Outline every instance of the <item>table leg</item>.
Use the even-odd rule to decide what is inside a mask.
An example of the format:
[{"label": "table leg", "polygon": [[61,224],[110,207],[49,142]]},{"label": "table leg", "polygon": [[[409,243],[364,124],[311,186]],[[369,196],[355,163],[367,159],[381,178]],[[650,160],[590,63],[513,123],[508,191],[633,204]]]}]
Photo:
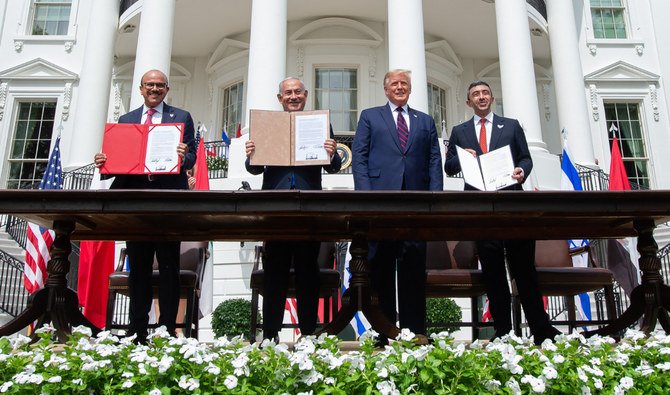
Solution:
[{"label": "table leg", "polygon": [[670,307],[670,288],[663,283],[663,279],[660,273],[661,263],[657,255],[658,247],[653,237],[653,231],[655,227],[654,220],[634,220],[634,225],[638,233],[638,244],[637,249],[640,254],[639,265],[642,275],[641,284],[634,289],[631,294],[629,307],[620,317],[611,324],[597,330],[589,331],[582,333],[587,337],[595,334],[611,336],[619,336],[620,332],[632,325],[642,316],[642,322],[639,329],[649,334],[655,327],[658,320],[668,334],[670,331],[670,319],[667,314]]},{"label": "table leg", "polygon": [[335,314],[333,320],[318,333],[324,332],[335,335],[341,332],[350,322],[354,317],[355,313],[359,311],[363,313],[374,330],[390,339],[395,339],[401,331],[384,315],[379,305],[379,298],[370,285],[370,272],[367,259],[368,253],[367,224],[351,224],[354,228],[350,252],[352,256],[350,267],[351,277],[349,287],[342,296],[342,302],[340,310]]},{"label": "table leg", "polygon": [[71,332],[72,326],[83,325],[90,327],[96,334],[99,330],[82,315],[78,308],[79,304],[76,292],[68,288],[66,276],[70,268],[69,255],[71,251],[71,242],[70,237],[75,227],[74,221],[54,221],[53,227],[55,238],[50,250],[51,258],[47,265],[48,277],[44,288],[33,294],[29,300],[28,308],[18,316],[0,329],[0,336],[6,336],[17,332],[29,325],[37,319],[39,326],[52,321],[59,342],[65,342]]}]

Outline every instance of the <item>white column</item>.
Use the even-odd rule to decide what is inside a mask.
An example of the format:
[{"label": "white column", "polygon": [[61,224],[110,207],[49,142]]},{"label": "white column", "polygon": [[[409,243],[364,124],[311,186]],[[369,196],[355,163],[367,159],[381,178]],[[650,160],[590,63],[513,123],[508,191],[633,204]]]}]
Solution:
[{"label": "white column", "polygon": [[407,69],[412,71],[412,91],[409,101],[409,106],[424,112],[428,112],[427,80],[422,3],[422,0],[388,0],[388,29],[389,51],[389,69]]},{"label": "white column", "polygon": [[561,0],[546,0],[551,55],[558,112],[559,127],[567,132],[567,140],[572,159],[576,163],[595,166],[594,156],[583,76],[583,72],[580,57],[577,30],[572,2]]},{"label": "white column", "polygon": [[278,90],[278,85],[286,76],[287,4],[287,0],[253,0],[252,6],[248,72],[247,81],[247,91],[245,129],[248,129],[249,109],[281,110],[281,107],[276,97]]},{"label": "white column", "polygon": [[527,140],[530,148],[546,150],[546,145],[542,140],[541,125],[532,50],[530,36],[526,0],[496,0],[495,5],[501,78],[505,115],[519,120],[524,128]]},{"label": "white column", "polygon": [[142,105],[143,101],[139,91],[139,87],[142,75],[151,69],[157,69],[169,76],[174,26],[175,6],[176,0],[144,0],[143,3],[138,35],[138,40],[135,61],[130,109],[134,109]]},{"label": "white column", "polygon": [[113,66],[114,46],[118,26],[119,0],[100,0],[90,7],[86,44],[78,88],[76,92],[76,105],[74,109],[74,119],[72,133],[68,136],[62,136],[63,142],[62,147],[69,147],[60,151],[64,154],[64,168],[69,169],[83,166],[92,162],[94,154],[100,149],[106,120],[108,112],[108,100],[111,88],[110,84]]}]

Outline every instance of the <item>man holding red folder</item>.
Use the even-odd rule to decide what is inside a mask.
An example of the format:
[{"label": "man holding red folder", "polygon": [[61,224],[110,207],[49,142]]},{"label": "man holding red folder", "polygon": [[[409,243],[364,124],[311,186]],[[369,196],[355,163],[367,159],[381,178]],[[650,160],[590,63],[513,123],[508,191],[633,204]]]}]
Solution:
[{"label": "man holding red folder", "polygon": [[[151,283],[152,268],[155,254],[159,268],[159,305],[160,313],[159,324],[166,326],[168,331],[174,335],[179,297],[179,274],[180,242],[150,241],[126,241],[130,270],[129,276],[130,298],[130,326],[129,335],[137,335],[136,341],[142,343],[146,342],[150,307],[153,299]],[[110,189],[188,189],[188,178],[185,172],[195,166],[196,156],[194,122],[189,112],[170,106],[163,101],[169,90],[167,75],[158,70],[150,70],[143,75],[139,89],[145,101],[142,106],[120,117],[119,123],[138,124],[184,123],[183,141],[177,145],[176,149],[181,161],[181,168],[178,174],[119,174],[105,175],[116,177]],[[108,158],[102,151],[94,156],[96,168],[102,167]]]}]

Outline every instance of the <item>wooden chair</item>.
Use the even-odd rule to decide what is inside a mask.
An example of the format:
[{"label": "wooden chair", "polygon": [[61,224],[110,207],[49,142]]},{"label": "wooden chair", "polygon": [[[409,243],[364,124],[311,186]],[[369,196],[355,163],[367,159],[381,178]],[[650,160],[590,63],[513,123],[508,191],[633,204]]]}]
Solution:
[{"label": "wooden chair", "polygon": [[[176,328],[182,328],[185,336],[198,338],[199,314],[198,310],[200,293],[203,274],[208,255],[208,242],[181,242],[180,272],[179,276],[180,288],[180,299],[186,300],[186,311],[182,322],[178,316]],[[124,247],[121,251],[119,262],[116,269],[109,277],[109,289],[106,325],[106,330],[121,329],[129,330],[128,309],[129,286],[128,281],[128,273],[125,269],[126,253]],[[157,269],[157,263],[155,260],[151,281],[154,299],[158,298],[159,273]],[[123,295],[125,300],[117,300],[117,295]],[[158,327],[158,324],[149,324],[150,329]]]},{"label": "wooden chair", "polygon": [[[336,248],[334,242],[322,242],[318,258],[320,290],[319,291],[319,298],[323,299],[324,313],[324,325],[332,320],[331,311],[334,315],[338,308],[339,291],[341,286],[340,273],[334,268]],[[259,311],[259,295],[263,296],[263,286],[265,279],[262,263],[263,246],[256,246],[255,251],[255,258],[250,280],[250,287],[252,291],[251,322],[251,326],[249,336],[249,342],[255,342],[257,333],[263,323],[258,321]],[[294,270],[292,267],[289,276],[287,298],[296,298],[295,277]],[[296,324],[288,323],[284,323],[282,327],[287,328],[297,328]]]},{"label": "wooden chair", "polygon": [[472,330],[472,340],[479,339],[479,329],[492,324],[481,322],[478,309],[478,301],[486,292],[484,285],[482,272],[478,267],[478,260],[474,241],[441,241],[437,242],[427,242],[426,298],[459,297],[471,298],[471,322],[459,322],[457,326],[470,326]]},{"label": "wooden chair", "polygon": [[[600,267],[591,257],[588,246],[575,249],[569,249],[568,240],[541,240],[536,242],[535,262],[538,274],[538,280],[540,291],[544,296],[559,296],[563,297],[568,316],[568,320],[553,320],[552,325],[567,325],[571,333],[575,327],[591,325],[602,325],[613,321],[617,316],[613,289],[614,277],[612,272],[608,269]],[[604,289],[608,320],[577,320],[574,296],[584,293],[594,291]],[[513,321],[516,335],[521,335],[521,305],[516,286],[513,280],[512,285]],[[572,256],[581,254],[587,252],[589,267],[573,267]]]}]

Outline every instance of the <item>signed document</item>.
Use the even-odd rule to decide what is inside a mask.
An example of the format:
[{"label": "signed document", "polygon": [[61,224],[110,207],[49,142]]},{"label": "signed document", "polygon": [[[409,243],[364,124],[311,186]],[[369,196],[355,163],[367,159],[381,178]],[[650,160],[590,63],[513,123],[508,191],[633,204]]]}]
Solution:
[{"label": "signed document", "polygon": [[100,170],[100,174],[176,174],[180,172],[181,161],[177,153],[177,146],[182,141],[184,124],[106,124],[103,140],[102,150],[107,156],[107,160]]},{"label": "signed document", "polygon": [[255,141],[256,150],[250,160],[251,165],[283,166],[326,165],[330,163],[330,159],[323,145],[330,135],[329,110],[324,110],[293,112],[257,110],[250,110],[249,138]]},{"label": "signed document", "polygon": [[484,191],[493,191],[518,183],[512,177],[514,165],[510,148],[508,145],[476,157],[461,147],[456,147],[465,183]]}]

